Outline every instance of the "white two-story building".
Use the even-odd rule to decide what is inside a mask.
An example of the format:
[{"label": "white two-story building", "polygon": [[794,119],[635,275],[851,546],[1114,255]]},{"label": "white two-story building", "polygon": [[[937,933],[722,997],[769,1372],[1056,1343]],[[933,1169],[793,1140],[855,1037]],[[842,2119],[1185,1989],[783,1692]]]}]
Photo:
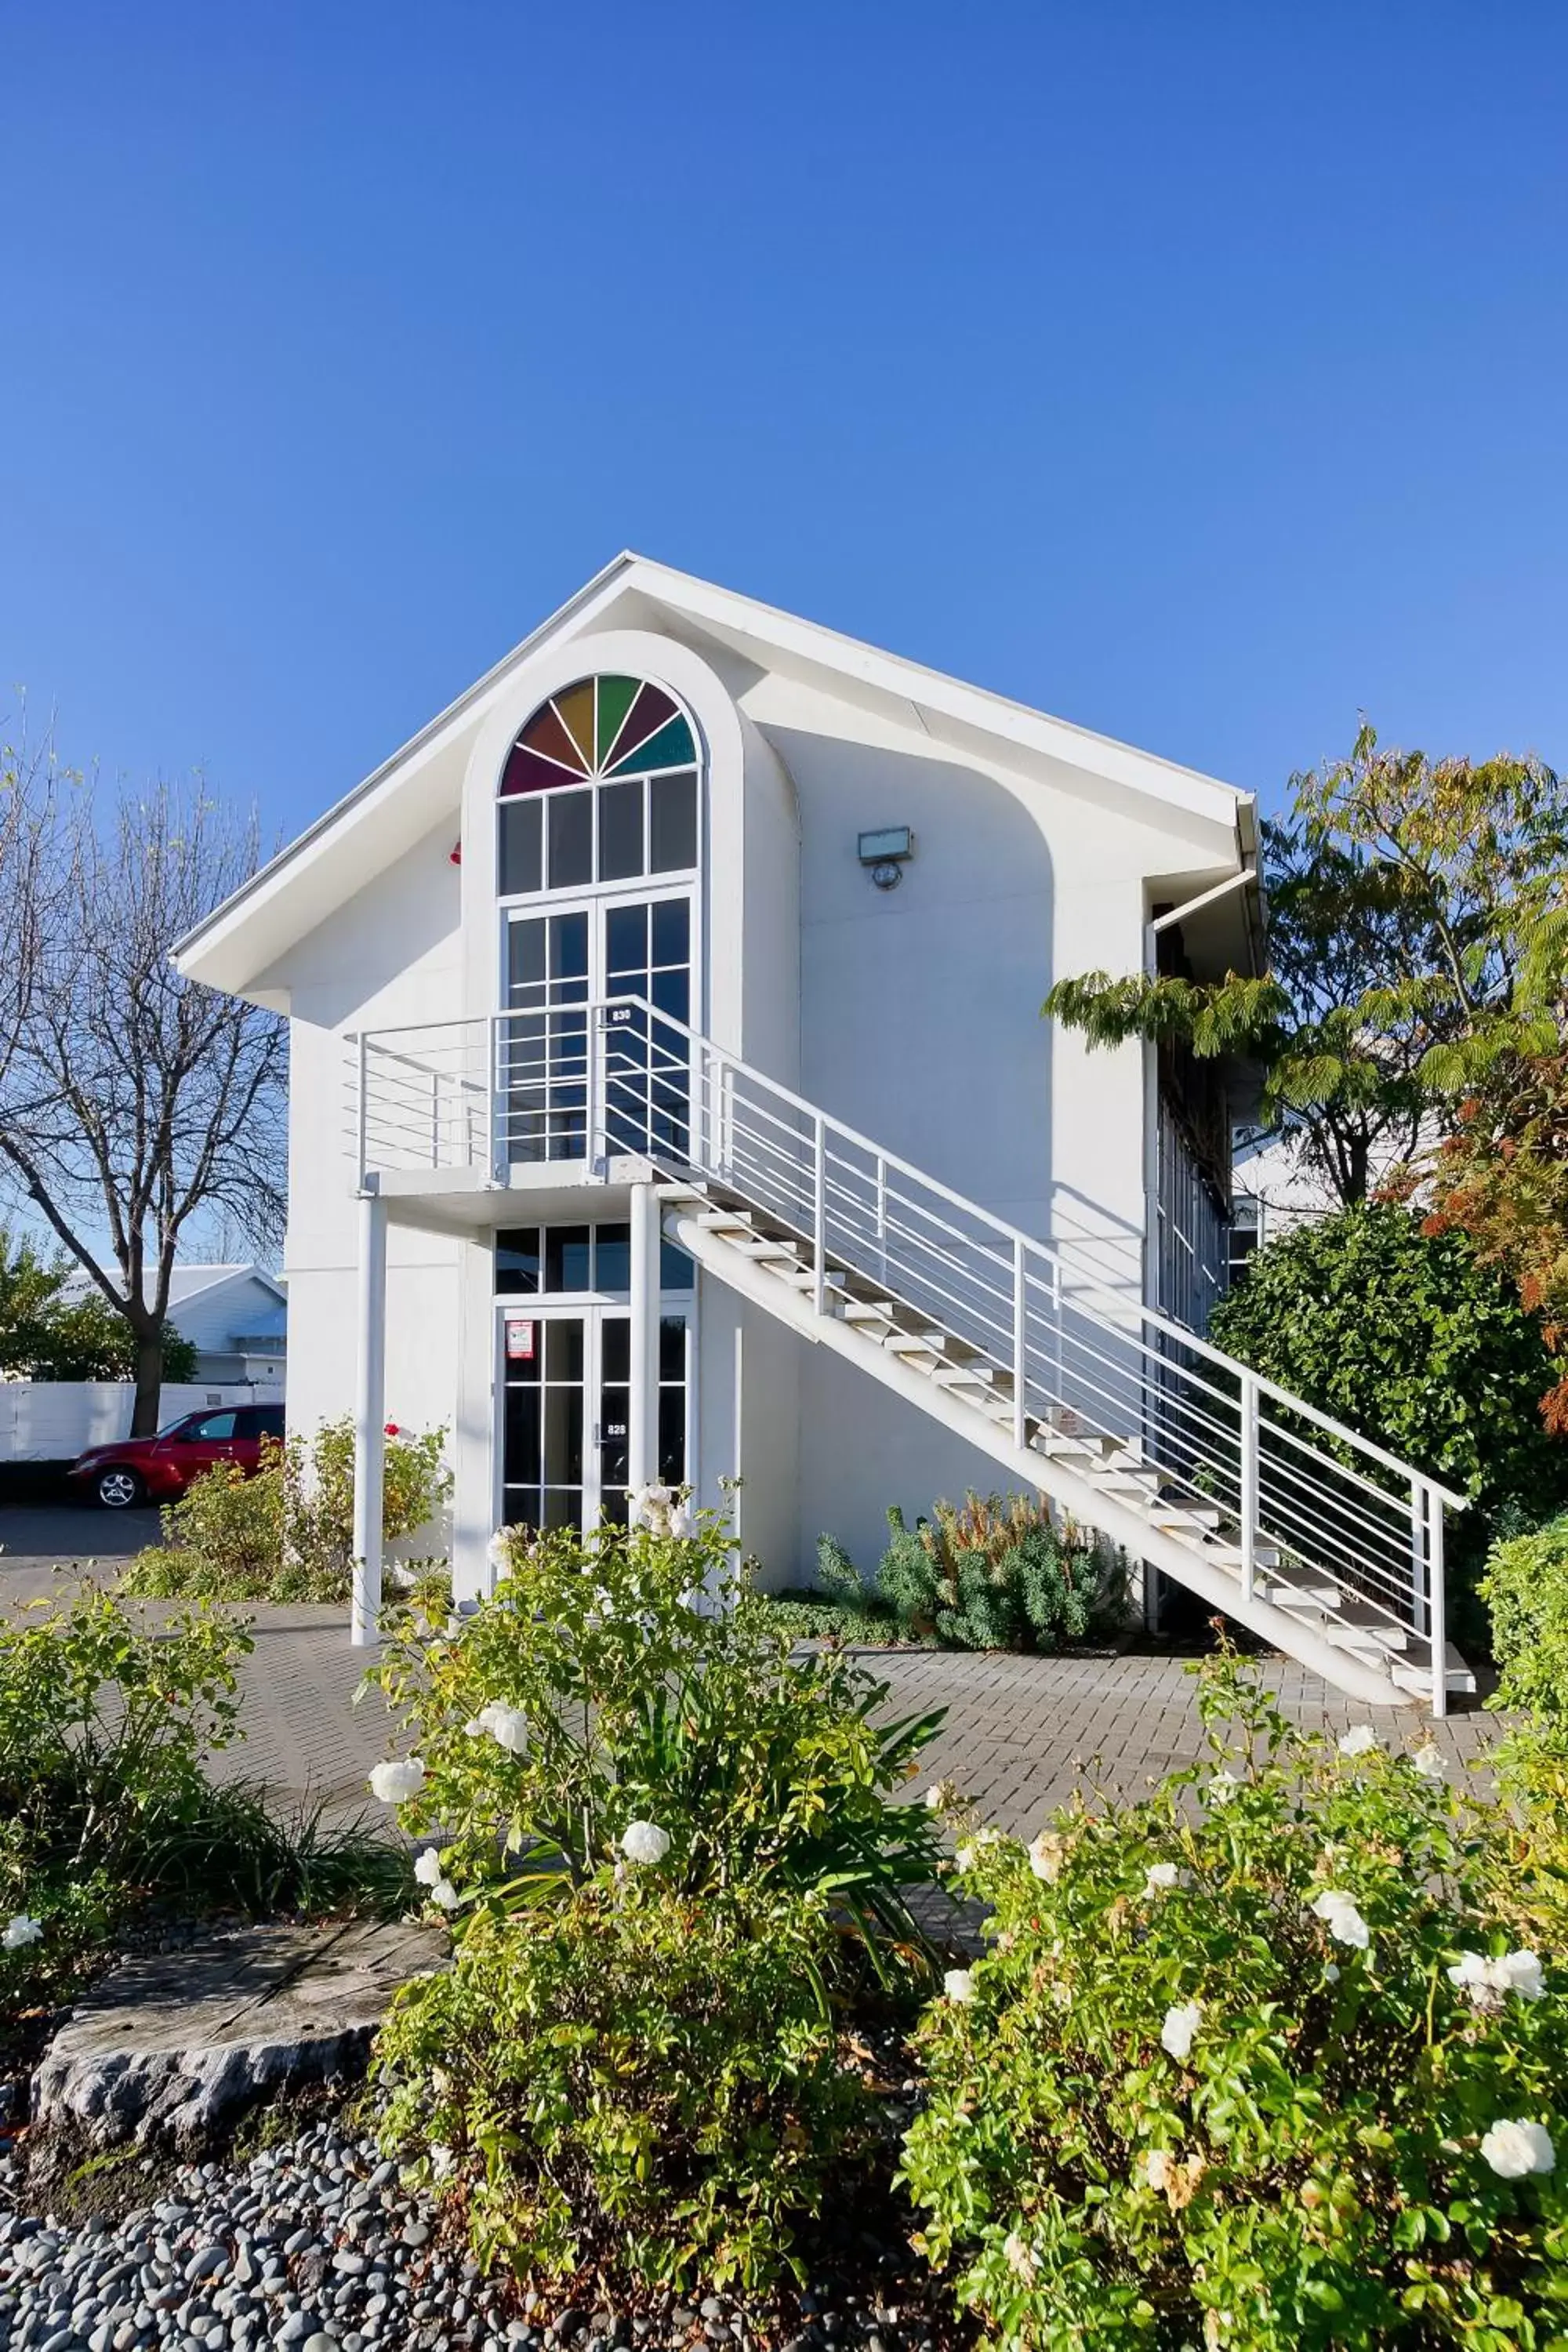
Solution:
[{"label": "white two-story building", "polygon": [[968,1486],[1025,1485],[1369,1697],[1442,1688],[1441,1496],[1364,1451],[1352,1473],[1261,1384],[1205,1352],[1198,1337],[1226,1259],[1229,1118],[1215,1071],[1133,1045],[1098,1054],[1040,1015],[1056,977],[1083,971],[1261,969],[1253,801],[1244,793],[645,560],[622,555],[182,943],[184,972],[287,1013],[290,1023],[289,1418],[296,1430],[353,1407],[359,1422],[363,1636],[377,1593],[381,1435],[385,1423],[450,1429],[458,1591],[484,1590],[496,1526],[592,1524],[656,1476],[712,1501],[737,1476],[740,1538],[775,1585],[805,1580],[823,1529],[871,1566],[892,1501],[916,1511]]}]

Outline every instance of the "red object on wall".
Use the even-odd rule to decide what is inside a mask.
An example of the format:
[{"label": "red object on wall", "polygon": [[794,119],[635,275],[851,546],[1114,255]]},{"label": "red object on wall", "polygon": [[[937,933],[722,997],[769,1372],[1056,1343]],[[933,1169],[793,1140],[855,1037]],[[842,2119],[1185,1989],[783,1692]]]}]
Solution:
[{"label": "red object on wall", "polygon": [[510,1318],[506,1323],[506,1354],[509,1360],[528,1360],[533,1358],[535,1327],[533,1321]]},{"label": "red object on wall", "polygon": [[449,862],[456,866],[461,866],[461,844],[460,839],[454,845],[449,854]]}]

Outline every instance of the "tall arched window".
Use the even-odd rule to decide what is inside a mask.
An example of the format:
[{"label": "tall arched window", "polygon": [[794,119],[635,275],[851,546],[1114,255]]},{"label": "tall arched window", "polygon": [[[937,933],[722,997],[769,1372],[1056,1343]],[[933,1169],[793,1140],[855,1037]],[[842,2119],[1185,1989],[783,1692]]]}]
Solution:
[{"label": "tall arched window", "polygon": [[533,712],[512,743],[500,782],[499,877],[503,898],[693,871],[699,859],[699,750],[693,724],[670,693],[648,681],[611,674],[582,678],[550,698]]}]

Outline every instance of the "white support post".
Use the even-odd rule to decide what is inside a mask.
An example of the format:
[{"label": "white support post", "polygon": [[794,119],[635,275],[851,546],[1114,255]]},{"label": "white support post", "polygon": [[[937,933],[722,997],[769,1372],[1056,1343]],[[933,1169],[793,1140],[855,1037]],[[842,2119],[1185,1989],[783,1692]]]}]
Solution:
[{"label": "white support post", "polygon": [[814,1301],[816,1313],[823,1316],[826,1308],[826,1125],[823,1114],[817,1112],[814,1124]]},{"label": "white support post", "polygon": [[1444,1503],[1440,1495],[1426,1488],[1428,1601],[1427,1617],[1431,1652],[1432,1680],[1431,1701],[1433,1716],[1440,1719],[1447,1713]]},{"label": "white support post", "polygon": [[1240,1404],[1240,1467],[1241,1577],[1243,1595],[1249,1601],[1254,1596],[1257,1533],[1259,1505],[1259,1391],[1256,1375],[1244,1371],[1241,1381]]},{"label": "white support post", "polygon": [[1013,1362],[1014,1393],[1014,1436],[1016,1444],[1021,1451],[1026,1444],[1026,1271],[1023,1238],[1015,1237],[1013,1274],[1014,1292]]},{"label": "white support post", "polygon": [[627,1485],[634,1491],[655,1481],[658,1469],[658,1412],[660,1225],[658,1196],[652,1178],[632,1185],[630,1207],[631,1247],[630,1283],[630,1380]]},{"label": "white support post", "polygon": [[366,1191],[360,1195],[358,1284],[358,1352],[353,1488],[353,1555],[351,1641],[355,1647],[374,1643],[381,1604],[384,1506],[386,1223],[386,1202],[379,1194]]}]

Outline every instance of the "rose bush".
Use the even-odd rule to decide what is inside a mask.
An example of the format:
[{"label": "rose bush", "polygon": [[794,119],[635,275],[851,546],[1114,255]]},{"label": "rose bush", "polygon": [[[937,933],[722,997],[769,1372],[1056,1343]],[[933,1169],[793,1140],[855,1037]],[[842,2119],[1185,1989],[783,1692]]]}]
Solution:
[{"label": "rose bush", "polygon": [[1391,1754],[1365,1729],[1337,1743],[1297,1732],[1233,1661],[1205,1665],[1199,1686],[1209,1753],[1139,1804],[1068,1809],[1029,1846],[991,1834],[961,1846],[962,1891],[990,1906],[985,1953],[921,2026],[931,2098],[906,2139],[902,2178],[923,2215],[923,2248],[998,2344],[1273,2347],[1460,2343],[1491,2352],[1563,2345],[1568,2287],[1568,1968],[1520,1940],[1524,1916],[1502,1903],[1496,1865],[1513,1832],[1496,1804],[1454,1790],[1431,1743]]},{"label": "rose bush", "polygon": [[510,1909],[586,1885],[605,1863],[638,1861],[623,1842],[639,1826],[668,1841],[667,1883],[686,1895],[742,1884],[757,1894],[824,1894],[879,1962],[889,1936],[919,1954],[924,1947],[904,1905],[904,1890],[933,1877],[940,1852],[934,1824],[920,1808],[885,1802],[906,1783],[941,1712],[884,1725],[872,1719],[886,1692],[859,1664],[836,1652],[800,1657],[732,1567],[733,1542],[724,1518],[656,1489],[646,1525],[502,1535],[497,1551],[506,1570],[490,1599],[437,1630],[405,1617],[370,1676],[403,1724],[411,1757],[377,1788],[412,1835],[440,1839],[443,1874],[461,1890],[465,1908]]}]

